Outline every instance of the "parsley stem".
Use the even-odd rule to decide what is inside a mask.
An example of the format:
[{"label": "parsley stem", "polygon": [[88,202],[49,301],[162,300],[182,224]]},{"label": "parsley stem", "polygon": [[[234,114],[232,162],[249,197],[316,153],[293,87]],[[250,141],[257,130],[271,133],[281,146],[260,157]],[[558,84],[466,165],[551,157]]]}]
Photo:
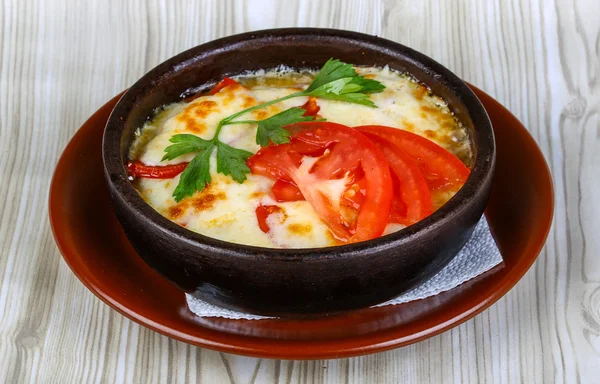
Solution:
[{"label": "parsley stem", "polygon": [[305,91],[299,91],[280,98],[251,107],[236,113],[232,115],[225,119],[226,123],[227,123],[236,118],[240,116],[249,112],[269,106],[289,99],[305,95]]},{"label": "parsley stem", "polygon": [[263,108],[295,97],[305,96],[305,91],[299,91],[277,99],[254,106],[238,112],[220,121],[217,127],[213,140],[214,142],[218,141],[218,137],[223,126],[231,124],[237,124],[237,122],[232,122],[233,119],[249,112]]},{"label": "parsley stem", "polygon": [[218,138],[221,130],[224,124],[225,120],[225,119],[219,122],[217,127],[216,130],[215,134],[213,137],[212,141],[216,144],[219,140]]},{"label": "parsley stem", "polygon": [[238,121],[233,121],[225,122],[223,125],[243,124],[255,124],[259,122],[260,121],[254,120],[236,120]]}]

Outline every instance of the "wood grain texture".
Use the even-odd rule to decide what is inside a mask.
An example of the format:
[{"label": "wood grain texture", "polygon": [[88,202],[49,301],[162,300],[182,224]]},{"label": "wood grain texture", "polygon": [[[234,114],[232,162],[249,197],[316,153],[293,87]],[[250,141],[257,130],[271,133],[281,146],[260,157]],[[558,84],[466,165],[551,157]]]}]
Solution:
[{"label": "wood grain texture", "polygon": [[[214,383],[402,383],[536,383],[599,382],[600,369],[600,151],[600,4],[597,0],[425,1],[214,0],[192,1],[33,1],[1,0],[0,13],[0,383],[180,383],[191,382]],[[158,63],[185,49],[222,36],[255,29],[293,26],[313,26],[349,29],[383,36],[424,52],[500,100],[528,127],[547,157],[556,185],[556,216],[546,246],[535,265],[508,295],[482,314],[451,331],[409,347],[358,358],[321,361],[281,361],[246,358],[193,347],[151,332],[114,312],[83,287],[62,260],[51,235],[47,214],[48,187],[56,161],[70,138],[91,113]]]}]

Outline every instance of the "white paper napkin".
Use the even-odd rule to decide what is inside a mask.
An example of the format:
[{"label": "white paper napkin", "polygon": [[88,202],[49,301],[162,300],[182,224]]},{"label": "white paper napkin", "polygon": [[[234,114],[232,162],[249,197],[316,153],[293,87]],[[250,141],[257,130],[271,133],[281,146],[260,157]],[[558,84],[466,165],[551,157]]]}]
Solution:
[{"label": "white paper napkin", "polygon": [[[432,296],[449,290],[495,267],[503,261],[498,248],[491,234],[487,221],[484,216],[475,228],[473,234],[464,247],[448,265],[428,281],[397,297],[386,302],[377,305],[375,307],[399,304]],[[213,305],[186,294],[186,299],[191,312],[201,317],[220,317],[233,319],[259,320],[269,318],[230,310]]]}]

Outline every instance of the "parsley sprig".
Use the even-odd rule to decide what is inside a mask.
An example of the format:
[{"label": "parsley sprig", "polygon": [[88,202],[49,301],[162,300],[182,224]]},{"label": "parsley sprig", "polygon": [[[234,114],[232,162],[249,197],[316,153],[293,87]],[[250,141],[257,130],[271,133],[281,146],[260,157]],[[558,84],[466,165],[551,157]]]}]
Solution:
[{"label": "parsley sprig", "polygon": [[220,141],[216,138],[209,140],[205,140],[190,134],[180,134],[172,136],[170,140],[173,144],[164,149],[166,153],[161,160],[171,160],[184,154],[195,152],[199,152],[188,165],[181,175],[179,183],[175,189],[173,195],[176,201],[180,201],[187,196],[191,196],[197,191],[203,190],[211,181],[210,168],[210,158],[214,150],[217,149],[217,171],[225,175],[229,175],[238,182],[243,183],[246,179],[246,175],[251,171],[246,164],[247,159],[253,154],[250,152],[232,147]]},{"label": "parsley sprig", "polygon": [[224,126],[234,124],[257,124],[256,144],[266,146],[271,142],[276,145],[289,142],[290,133],[283,127],[287,125],[305,121],[312,121],[315,117],[303,115],[305,111],[297,107],[286,110],[263,120],[234,120],[245,114],[293,98],[307,96],[353,103],[375,108],[377,107],[369,98],[368,94],[380,92],[386,87],[377,81],[359,76],[351,64],[344,63],[336,59],[330,59],[324,65],[307,88],[280,98],[254,106],[238,112],[220,121],[212,139],[206,140],[190,134],[177,134],[170,138],[171,145],[165,148],[166,153],[161,161],[171,160],[188,153],[197,153],[181,175],[179,183],[172,194],[177,202],[184,198],[204,189],[211,182],[210,167],[211,154],[216,150],[217,172],[226,175],[230,175],[236,182],[243,183],[251,169],[245,163],[253,153],[235,148],[219,140],[219,135]]}]

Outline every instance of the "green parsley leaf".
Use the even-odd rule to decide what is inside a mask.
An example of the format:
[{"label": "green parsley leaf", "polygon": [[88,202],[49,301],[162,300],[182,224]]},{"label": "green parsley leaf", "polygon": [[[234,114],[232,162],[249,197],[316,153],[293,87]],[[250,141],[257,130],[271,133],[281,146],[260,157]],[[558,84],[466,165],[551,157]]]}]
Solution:
[{"label": "green parsley leaf", "polygon": [[232,178],[239,183],[243,183],[246,179],[246,175],[250,172],[250,168],[246,165],[246,161],[254,154],[250,152],[232,147],[222,142],[217,141],[217,172],[227,175],[231,175]]},{"label": "green parsley leaf", "polygon": [[350,78],[358,76],[356,72],[351,64],[344,63],[339,60],[330,58],[324,65],[315,77],[305,92],[309,93],[318,88],[330,82],[345,78]]},{"label": "green parsley leaf", "polygon": [[351,83],[361,86],[360,93],[366,94],[382,92],[385,88],[385,85],[384,85],[378,81],[371,79],[367,79],[362,76],[355,76],[351,81]]},{"label": "green parsley leaf", "polygon": [[352,83],[353,78],[344,78],[326,84],[312,91],[308,95],[324,99],[328,99],[353,103],[364,105],[370,107],[376,108],[376,105],[369,99],[368,95],[356,91],[361,89],[360,85]]},{"label": "green parsley leaf", "polygon": [[351,84],[351,80],[354,78],[345,78],[336,80],[325,84],[319,87],[308,93],[309,96],[320,97],[328,94],[329,93],[340,95],[341,94],[354,93],[361,89],[361,86],[355,84]]},{"label": "green parsley leaf", "polygon": [[207,148],[212,145],[212,142],[207,140],[202,139],[194,135],[188,134],[179,134],[172,136],[169,141],[175,144],[169,146],[164,149],[166,153],[161,160],[161,161],[174,159],[180,156],[188,153],[201,151]]},{"label": "green parsley leaf", "polygon": [[369,99],[368,95],[360,93],[352,93],[337,95],[332,93],[330,94],[326,94],[320,97],[324,99],[336,100],[339,101],[346,102],[363,105],[373,108],[377,108],[377,106]]},{"label": "green parsley leaf", "polygon": [[214,148],[214,145],[211,141],[208,146],[198,154],[192,160],[181,174],[179,183],[173,192],[173,196],[177,202],[188,196],[192,196],[197,191],[203,190],[211,181],[210,168],[210,158]]},{"label": "green parsley leaf", "polygon": [[376,108],[376,105],[368,98],[367,94],[380,92],[386,87],[379,82],[359,76],[351,65],[335,60],[330,59],[324,66],[307,89],[303,93],[303,95],[354,103]]},{"label": "green parsley leaf", "polygon": [[314,116],[302,116],[306,111],[303,109],[298,107],[294,107],[279,113],[268,118],[257,122],[258,125],[256,139],[256,143],[264,147],[268,145],[269,140],[278,145],[289,142],[290,133],[285,129],[283,127],[290,124],[301,122],[314,120]]}]

